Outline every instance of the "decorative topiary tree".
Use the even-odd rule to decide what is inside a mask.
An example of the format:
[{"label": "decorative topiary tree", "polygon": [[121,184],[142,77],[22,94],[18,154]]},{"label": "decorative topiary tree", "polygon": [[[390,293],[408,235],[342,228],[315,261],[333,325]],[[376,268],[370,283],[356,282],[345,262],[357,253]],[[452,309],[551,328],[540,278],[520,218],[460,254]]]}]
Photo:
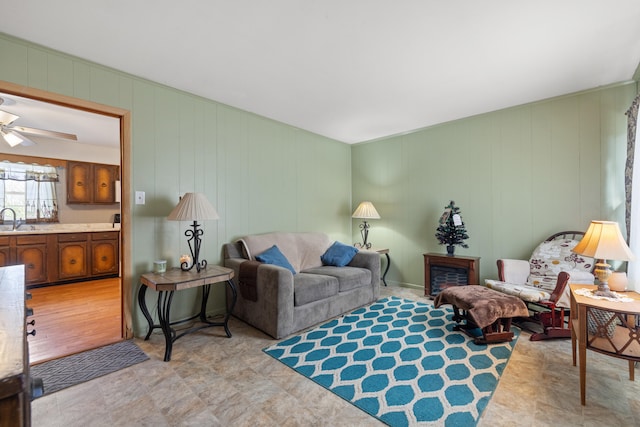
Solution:
[{"label": "decorative topiary tree", "polygon": [[447,254],[453,256],[456,244],[464,248],[468,248],[468,245],[464,241],[469,238],[463,221],[459,209],[453,200],[445,208],[445,210],[440,219],[438,228],[435,235],[441,245],[447,244]]}]

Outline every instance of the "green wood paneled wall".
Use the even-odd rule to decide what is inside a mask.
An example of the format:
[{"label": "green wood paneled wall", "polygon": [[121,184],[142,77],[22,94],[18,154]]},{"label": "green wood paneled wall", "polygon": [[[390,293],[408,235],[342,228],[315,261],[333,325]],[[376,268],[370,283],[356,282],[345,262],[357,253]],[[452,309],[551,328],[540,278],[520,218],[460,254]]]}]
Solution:
[{"label": "green wood paneled wall", "polygon": [[[0,34],[0,57],[12,59],[0,61],[0,80],[126,109],[132,111],[131,174],[133,190],[146,191],[146,205],[133,205],[131,238],[135,296],[138,288],[136,277],[151,269],[152,261],[159,258],[168,259],[168,266],[177,266],[180,254],[189,253],[184,232],[189,224],[165,220],[183,192],[204,192],[219,212],[221,220],[204,222],[203,257],[210,263],[221,264],[223,244],[247,234],[277,231],[325,231],[336,240],[349,241],[351,233],[350,211],[351,201],[351,146],[114,70]],[[197,293],[185,291],[176,294],[171,318],[178,319],[188,317],[197,306]],[[223,288],[220,284],[213,291],[209,309],[213,312],[224,310]],[[135,305],[134,328],[137,336],[146,331],[146,323]],[[152,291],[149,295],[148,307],[156,307]]]},{"label": "green wood paneled wall", "polygon": [[[392,282],[423,287],[423,254],[427,252],[446,253],[434,236],[438,219],[450,200],[454,200],[460,209],[470,236],[468,249],[457,248],[457,254],[481,257],[481,278],[497,278],[495,262],[498,258],[528,259],[535,246],[549,235],[562,230],[585,230],[592,219],[617,220],[624,231],[624,166],[626,158],[626,112],[636,93],[636,83],[623,84],[507,109],[436,126],[404,135],[357,145],[352,149],[353,208],[362,200],[372,200],[383,219],[371,221],[370,239],[376,247],[390,247],[392,264],[388,279]],[[353,220],[353,237],[358,240],[358,220]]]}]

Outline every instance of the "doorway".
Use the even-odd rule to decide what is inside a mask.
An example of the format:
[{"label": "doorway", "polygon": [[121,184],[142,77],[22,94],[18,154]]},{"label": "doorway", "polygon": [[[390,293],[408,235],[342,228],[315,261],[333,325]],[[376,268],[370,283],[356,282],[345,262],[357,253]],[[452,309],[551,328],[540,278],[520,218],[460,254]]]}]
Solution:
[{"label": "doorway", "polygon": [[132,255],[128,237],[131,223],[130,212],[130,173],[131,169],[130,162],[130,125],[131,117],[129,111],[122,109],[27,87],[0,80],[0,92],[31,99],[42,102],[86,112],[115,118],[119,120],[120,167],[121,173],[121,217],[119,250],[120,262],[119,292],[121,315],[121,339],[133,338],[132,315],[132,285],[130,261]]}]

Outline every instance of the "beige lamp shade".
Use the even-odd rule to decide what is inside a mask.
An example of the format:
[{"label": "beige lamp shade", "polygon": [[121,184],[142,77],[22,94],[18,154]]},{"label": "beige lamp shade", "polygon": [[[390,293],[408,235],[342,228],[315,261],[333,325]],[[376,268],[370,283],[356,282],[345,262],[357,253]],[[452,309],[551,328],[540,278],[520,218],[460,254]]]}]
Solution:
[{"label": "beige lamp shade", "polygon": [[169,220],[187,221],[210,220],[215,220],[220,218],[216,210],[211,204],[203,193],[185,193],[176,207],[172,211],[167,218]]},{"label": "beige lamp shade", "polygon": [[609,221],[598,221],[594,220],[591,223],[582,240],[573,248],[573,252],[596,259],[607,260],[632,261],[634,256],[623,238],[617,222]]},{"label": "beige lamp shade", "polygon": [[372,203],[368,201],[362,201],[352,215],[352,218],[367,219],[380,219],[380,216]]}]

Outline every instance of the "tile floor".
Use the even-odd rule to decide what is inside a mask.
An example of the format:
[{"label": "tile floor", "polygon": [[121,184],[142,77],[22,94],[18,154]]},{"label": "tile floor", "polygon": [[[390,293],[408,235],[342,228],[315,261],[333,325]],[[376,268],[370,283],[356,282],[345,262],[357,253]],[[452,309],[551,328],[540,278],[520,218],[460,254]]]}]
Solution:
[{"label": "tile floor", "polygon": [[[171,362],[162,362],[164,344],[162,335],[154,334],[149,341],[136,340],[137,344],[150,356],[150,360],[126,369],[38,399],[32,403],[32,425],[36,427],[117,426],[378,426],[380,422],[266,355],[261,350],[275,341],[237,319],[232,319],[230,325],[234,337],[228,340],[220,328],[211,328],[182,338],[175,344]],[[527,332],[523,332],[494,395],[479,422],[479,426],[640,426],[640,380],[633,382],[628,381],[627,362],[591,352],[587,354],[587,406],[579,405],[579,369],[572,366],[570,340],[555,340],[530,343]],[[429,301],[421,296],[420,290],[389,286],[382,289],[382,294]]]}]

